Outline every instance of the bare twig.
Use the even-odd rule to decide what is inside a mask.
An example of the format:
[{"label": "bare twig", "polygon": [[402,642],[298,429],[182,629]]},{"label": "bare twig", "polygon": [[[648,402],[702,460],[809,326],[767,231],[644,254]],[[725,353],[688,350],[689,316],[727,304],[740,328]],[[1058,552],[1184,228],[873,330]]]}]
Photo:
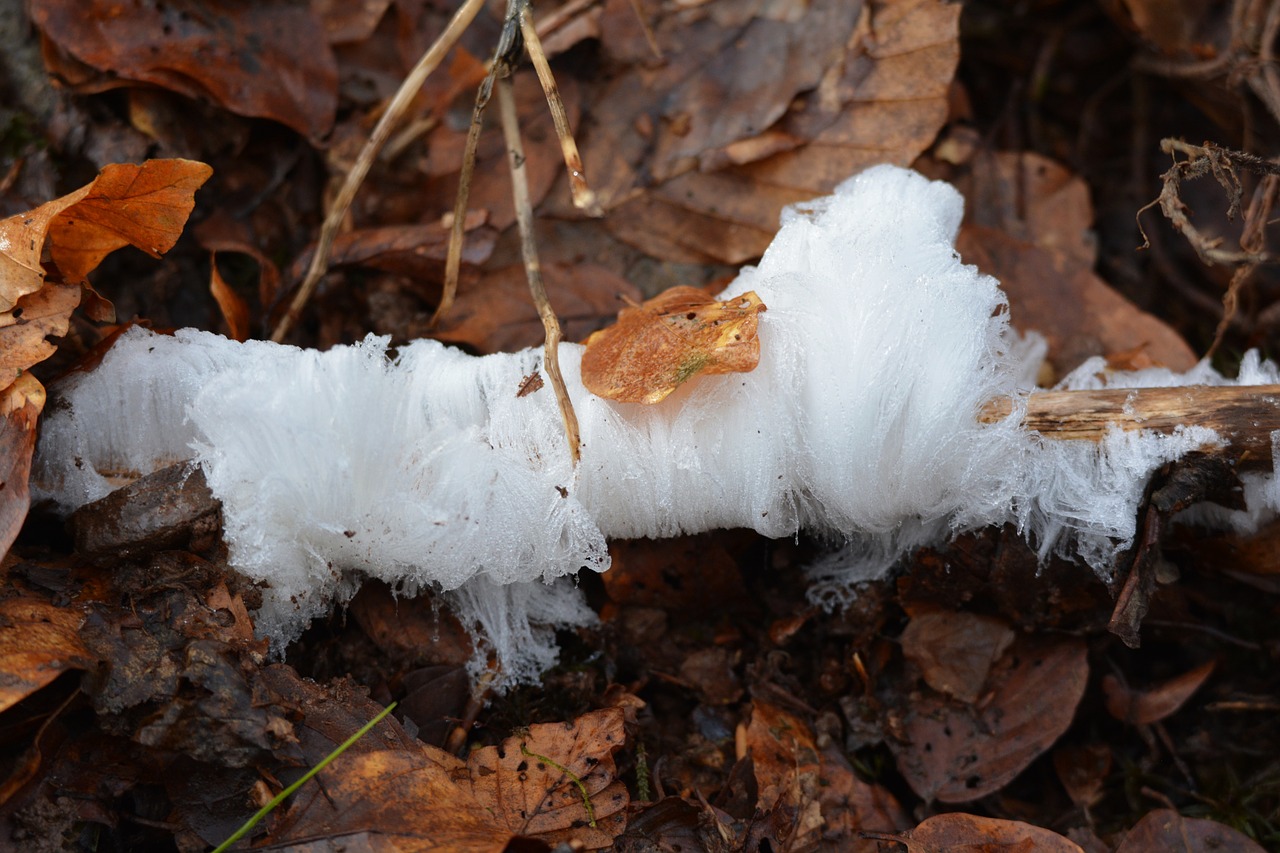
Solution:
[{"label": "bare twig", "polygon": [[497,81],[498,106],[507,147],[512,178],[516,217],[521,240],[522,257],[533,298],[545,330],[544,363],[558,402],[572,459],[575,467],[580,457],[580,434],[575,412],[561,373],[558,358],[561,330],[546,293],[540,269],[533,231],[533,212],[529,194],[523,147],[519,132],[518,119],[512,85],[508,77]]},{"label": "bare twig", "polygon": [[[1272,459],[1271,432],[1280,429],[1280,386],[1187,386],[1179,387],[1038,392],[1028,396],[1022,425],[1050,440],[1100,440],[1113,427],[1128,430],[1151,430],[1168,433],[1191,424],[1211,428],[1226,442],[1243,467],[1270,467]],[[988,402],[978,419],[991,423],[1007,417],[1012,410],[1012,401],[1005,397]]]},{"label": "bare twig", "polygon": [[358,190],[382,147],[424,82],[440,63],[484,4],[484,0],[466,0],[437,39],[423,55],[398,89],[378,122],[348,175],[325,219],[311,263],[295,297],[273,332],[271,340],[281,342],[296,322],[327,268],[333,240]]},{"label": "bare twig", "polygon": [[521,46],[513,8],[520,0],[508,0],[508,15],[493,58],[490,62],[488,72],[478,88],[464,151],[450,232],[441,298],[428,324],[434,327],[449,311],[456,296],[460,267],[470,186],[476,160],[479,136],[483,126],[483,115],[491,96],[495,80],[508,75],[517,59]]},{"label": "bare twig", "polygon": [[586,182],[582,160],[568,123],[566,111],[540,40],[530,17],[527,3],[524,3],[518,13],[520,26],[528,53],[536,71],[550,109],[569,175],[573,204],[591,216],[603,216],[603,211],[595,194]]}]

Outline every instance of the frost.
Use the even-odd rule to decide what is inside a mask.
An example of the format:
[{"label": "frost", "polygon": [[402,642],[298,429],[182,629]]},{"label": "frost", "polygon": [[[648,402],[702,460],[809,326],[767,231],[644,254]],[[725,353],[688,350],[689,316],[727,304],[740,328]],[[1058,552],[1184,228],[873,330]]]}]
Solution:
[{"label": "frost", "polygon": [[[322,353],[263,343],[240,344],[189,329],[167,338],[136,329],[123,336],[95,372],[72,379],[44,424],[35,476],[37,492],[69,509],[109,492],[111,472],[146,472],[176,459],[193,458],[221,502],[232,565],[267,586],[257,625],[281,647],[312,618],[353,593],[361,577],[377,577],[407,591],[429,586],[450,592],[462,619],[503,664],[502,685],[533,678],[556,658],[549,627],[583,625],[593,617],[563,578],[583,568],[605,570],[607,538],[663,536],[743,526],[777,538],[804,529],[852,543],[848,556],[814,569],[814,597],[838,605],[851,589],[913,548],[976,526],[1014,522],[1042,551],[1076,552],[1100,573],[1134,534],[1134,512],[1153,469],[1216,438],[1194,427],[1170,436],[1116,432],[1098,445],[1048,443],[1020,428],[1021,399],[1043,351],[1043,341],[1011,332],[1005,297],[994,280],[961,263],[952,246],[964,203],[952,187],[901,169],[879,166],[843,183],[832,196],[786,211],[781,230],[758,266],[745,269],[719,299],[755,290],[769,308],[760,318],[761,362],[755,372],[695,378],[655,407],[615,403],[587,394],[579,380],[580,346],[561,345],[562,368],[578,413],[583,441],[581,465],[573,470],[550,388],[520,398],[522,378],[542,368],[536,350],[474,358],[431,341],[411,342],[390,359],[381,337]],[[1161,384],[1224,381],[1204,365],[1182,378],[1164,371],[1101,379],[1093,363],[1067,378],[1074,388],[1101,381]],[[983,404],[999,396],[1016,400],[1009,419],[990,425],[976,419]],[[1240,381],[1275,381],[1275,366],[1250,357]],[[1274,478],[1265,477],[1253,488],[1273,510],[1278,503]]]}]

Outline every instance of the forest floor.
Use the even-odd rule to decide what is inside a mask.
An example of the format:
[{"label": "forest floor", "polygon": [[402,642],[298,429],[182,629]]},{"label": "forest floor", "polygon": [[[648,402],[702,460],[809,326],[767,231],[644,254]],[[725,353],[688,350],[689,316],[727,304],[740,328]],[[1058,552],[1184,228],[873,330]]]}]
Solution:
[{"label": "forest floor", "polygon": [[[464,668],[472,642],[437,599],[399,597],[375,583],[272,660],[253,628],[257,589],[228,566],[215,506],[175,528],[118,529],[108,507],[82,510],[74,534],[44,506],[26,511],[25,480],[43,387],[97,356],[126,320],[161,330],[190,326],[244,338],[269,338],[308,267],[323,218],[389,98],[455,9],[455,0],[116,3],[103,0],[0,1],[0,206],[1,228],[32,227],[26,213],[87,186],[104,167],[172,157],[152,175],[169,210],[185,207],[160,258],[122,247],[138,235],[93,244],[56,215],[47,225],[43,278],[5,240],[0,274],[0,368],[4,374],[0,531],[15,536],[0,577],[0,849],[208,850],[395,700],[396,710],[271,813],[239,843],[279,850],[1119,850],[1280,850],[1280,524],[1247,538],[1172,525],[1144,505],[1141,546],[1119,558],[1112,586],[1070,561],[1042,564],[1013,530],[981,530],[916,554],[888,579],[865,585],[846,612],[827,612],[807,599],[804,568],[824,546],[736,530],[668,540],[611,542],[612,569],[579,578],[600,627],[560,636],[561,662],[537,684],[475,699]],[[1189,368],[1208,353],[1229,374],[1249,347],[1280,353],[1280,280],[1267,260],[1280,130],[1279,6],[1262,2],[829,0],[548,0],[533,10],[604,217],[577,212],[543,91],[527,62],[513,76],[549,297],[572,341],[612,322],[620,305],[680,284],[717,288],[768,245],[783,205],[819,196],[867,165],[891,161],[955,183],[968,200],[958,250],[1009,293],[1012,323],[1048,339],[1047,384],[1095,354],[1122,368]],[[501,133],[492,115],[479,142],[458,297],[442,324],[432,327],[474,95],[502,27],[502,4],[489,3],[420,93],[357,193],[323,279],[286,341],[320,349],[381,333],[399,342],[429,335],[479,354],[541,345],[543,328],[528,296]],[[1166,138],[1187,142],[1175,157],[1201,170],[1171,189]],[[1116,612],[1129,580],[1150,591],[1146,611]],[[1185,217],[1179,230],[1151,205],[1162,194]]]}]

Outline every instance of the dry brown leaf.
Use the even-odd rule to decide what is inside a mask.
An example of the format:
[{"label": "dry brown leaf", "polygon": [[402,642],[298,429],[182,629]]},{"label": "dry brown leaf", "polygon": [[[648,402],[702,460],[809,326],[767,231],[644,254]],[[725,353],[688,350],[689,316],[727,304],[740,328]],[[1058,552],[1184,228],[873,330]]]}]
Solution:
[{"label": "dry brown leaf", "polygon": [[683,383],[700,374],[716,374],[753,371],[759,362],[758,314],[767,309],[753,291],[720,303],[698,288],[679,285],[637,306],[622,309],[615,325],[592,334],[587,340],[581,364],[583,385],[594,394],[614,401],[652,404],[660,402]]},{"label": "dry brown leaf", "polygon": [[1211,820],[1187,818],[1170,809],[1160,809],[1147,813],[1116,848],[1116,853],[1200,853],[1205,850],[1220,853],[1263,853],[1264,848],[1240,831]]},{"label": "dry brown leaf", "polygon": [[95,92],[133,83],[144,83],[212,101],[237,114],[273,119],[317,141],[331,129],[337,105],[337,68],[322,24],[306,3],[246,3],[233,0],[209,0],[194,7],[147,3],[119,3],[108,0],[44,0],[31,6],[32,19],[44,37],[45,60],[65,83],[82,92]]},{"label": "dry brown leaf", "polygon": [[[207,165],[191,160],[149,160],[141,165],[119,164],[106,166],[91,184],[32,211],[0,220],[0,335],[0,386],[6,386],[23,370],[47,358],[56,348],[44,339],[66,334],[70,314],[81,301],[81,281],[111,251],[131,244],[155,256],[173,247],[194,205],[193,193],[213,172]],[[41,258],[46,249],[62,277],[62,283],[45,282]],[[86,287],[95,304],[110,306]]]},{"label": "dry brown leaf", "polygon": [[46,337],[61,337],[67,333],[71,314],[81,302],[82,287],[48,282],[40,290],[22,297],[11,310],[0,315],[0,386],[12,383],[28,368],[46,359],[56,351],[56,347],[47,341]]},{"label": "dry brown leaf", "polygon": [[218,305],[228,327],[230,337],[237,341],[245,341],[249,334],[249,310],[243,299],[225,281],[218,270],[216,252],[210,254],[210,291]]},{"label": "dry brown leaf", "polygon": [[38,291],[43,286],[45,274],[40,261],[47,232],[53,219],[87,195],[92,184],[58,199],[48,202],[29,212],[12,216],[0,221],[0,311],[11,311],[21,297]]},{"label": "dry brown leaf", "polygon": [[625,828],[629,797],[625,785],[615,778],[614,752],[625,744],[624,712],[616,707],[587,713],[572,722],[531,725],[526,734],[508,738],[500,745],[473,751],[467,761],[473,795],[485,813],[512,834],[533,836],[554,845],[576,839],[590,849],[607,848]]},{"label": "dry brown leaf", "polygon": [[858,837],[861,831],[894,832],[910,826],[909,816],[891,792],[883,787],[859,779],[838,744],[832,743],[822,750],[818,798],[824,823],[822,831],[823,850],[863,853],[877,853],[880,849],[874,840]]},{"label": "dry brown leaf", "polygon": [[405,851],[459,851],[463,853],[500,853],[514,834],[494,822],[493,817],[473,796],[466,782],[466,766],[449,752],[422,744],[403,749],[386,749],[342,755],[319,775],[317,796],[301,797],[285,816],[285,829],[271,837],[276,844],[368,834],[370,849]]},{"label": "dry brown leaf", "polygon": [[927,694],[910,703],[903,723],[904,741],[888,741],[901,772],[916,793],[925,799],[949,803],[973,801],[1002,788],[1056,741],[1069,726],[1086,685],[1088,673],[1085,644],[1075,640],[1047,641],[1024,636],[1017,639],[992,672],[987,685],[991,698],[978,707],[958,705],[935,694]]},{"label": "dry brown leaf", "polygon": [[1018,821],[1004,820],[962,813],[950,813],[936,816],[923,821],[920,825],[901,836],[901,841],[910,853],[1022,853],[1083,853],[1082,848],[1066,838],[1049,830]]},{"label": "dry brown leaf", "polygon": [[756,810],[761,813],[781,810],[786,814],[795,816],[794,822],[785,824],[790,830],[787,837],[776,839],[786,849],[802,849],[824,826],[824,817],[819,799],[824,787],[821,777],[821,760],[812,731],[807,723],[778,707],[756,700],[752,705],[750,722],[746,729],[746,746],[751,759],[758,792]]},{"label": "dry brown leaf", "polygon": [[[868,165],[885,162],[907,165],[931,143],[947,117],[947,94],[958,59],[958,6],[933,0],[883,0],[866,4],[856,22],[847,16],[856,7],[813,4],[782,22],[759,22],[781,46],[816,23],[828,28],[814,43],[814,57],[828,59],[816,85],[802,85],[786,110],[773,120],[775,97],[746,112],[751,122],[710,122],[695,108],[711,96],[735,90],[719,86],[698,89],[723,59],[736,59],[736,35],[756,29],[719,7],[668,14],[656,26],[659,44],[686,47],[657,70],[632,70],[601,95],[592,114],[595,121],[584,139],[584,160],[603,203],[612,211],[606,224],[618,238],[655,257],[682,262],[739,264],[760,255],[775,233],[782,206],[830,192],[836,184]],[[669,101],[667,94],[690,73],[698,74],[685,100]],[[795,74],[811,68],[782,51],[783,60],[761,58],[762,67],[781,60]],[[698,17],[702,42],[687,50],[689,19]],[[605,17],[605,40],[623,24]],[[708,22],[721,22],[732,31],[728,40]],[[722,103],[701,110],[714,118],[723,114]],[[841,49],[827,53],[838,36]],[[771,96],[786,90],[769,86]],[[802,73],[793,83],[812,79]]]},{"label": "dry brown leaf", "polygon": [[78,607],[58,607],[40,598],[16,597],[0,601],[0,712],[7,709],[69,670],[92,668],[97,660],[82,644],[78,632],[85,616]]},{"label": "dry brown leaf", "polygon": [[[437,330],[418,329],[423,335],[428,334],[444,342],[466,345],[481,353],[516,350],[541,343],[546,333],[529,294],[527,275],[521,264],[490,271],[477,283],[461,287],[454,305]],[[604,268],[590,263],[545,263],[542,269],[549,299],[558,316],[565,338],[571,340],[583,338],[600,328],[616,312],[619,299],[639,298],[640,292],[624,279]]]},{"label": "dry brown leaf", "polygon": [[1185,673],[1146,690],[1133,690],[1123,684],[1118,677],[1109,674],[1101,680],[1108,712],[1117,719],[1130,724],[1147,725],[1158,722],[1177,712],[1182,706],[1199,688],[1214,670],[1216,662],[1210,661]]},{"label": "dry brown leaf", "polygon": [[901,636],[903,654],[920,668],[922,676],[931,687],[966,702],[972,703],[978,700],[991,668],[1015,639],[1015,632],[1001,620],[964,612],[938,611],[914,615]]},{"label": "dry brown leaf", "polygon": [[1037,331],[1049,341],[1049,360],[1061,375],[1091,356],[1121,353],[1176,370],[1188,370],[1199,359],[1172,327],[1132,303],[1092,272],[1097,250],[1088,235],[1093,224],[1093,212],[1083,180],[1052,160],[1032,153],[1002,153],[975,158],[964,173],[952,176],[966,195],[966,221],[956,245],[965,261],[998,278],[1010,301],[1011,319],[1019,329]]},{"label": "dry brown leaf", "polygon": [[114,164],[104,167],[84,195],[51,221],[46,236],[47,247],[64,280],[69,283],[81,283],[106,255],[126,245],[132,245],[157,258],[176,243],[194,206],[194,193],[213,173],[208,165],[191,159],[146,160],[142,165]]},{"label": "dry brown leaf", "polygon": [[1073,803],[1082,808],[1089,808],[1101,801],[1104,782],[1112,764],[1112,753],[1110,747],[1103,743],[1093,743],[1080,746],[1067,745],[1054,750],[1053,759],[1055,771]]},{"label": "dry brown leaf", "polygon": [[45,402],[45,389],[31,374],[22,374],[5,390],[0,390],[0,558],[6,553],[20,530],[29,508],[28,479],[31,459],[35,444],[36,422]]}]

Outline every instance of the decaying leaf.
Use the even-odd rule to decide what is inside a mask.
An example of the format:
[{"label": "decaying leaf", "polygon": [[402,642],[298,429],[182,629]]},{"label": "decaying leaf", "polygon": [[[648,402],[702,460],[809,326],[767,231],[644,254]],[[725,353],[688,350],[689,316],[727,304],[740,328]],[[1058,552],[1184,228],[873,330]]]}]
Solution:
[{"label": "decaying leaf", "polygon": [[682,384],[697,375],[752,371],[759,363],[758,314],[767,309],[753,291],[724,302],[717,302],[698,288],[683,286],[670,289],[638,306],[624,308],[616,325],[590,335],[582,361],[582,381],[589,391],[615,401],[652,404],[660,402]]},{"label": "decaying leaf", "polygon": [[903,633],[901,640],[904,655],[919,667],[923,678],[934,689],[970,703],[977,701],[993,664],[1003,655],[1017,635],[1001,620],[976,614],[948,611],[939,611],[914,615]]},{"label": "decaying leaf", "polygon": [[992,697],[978,707],[957,705],[936,695],[926,695],[912,702],[904,722],[905,742],[888,741],[904,778],[921,797],[946,802],[969,802],[1002,788],[1056,741],[1070,725],[1086,685],[1088,672],[1085,644],[1075,640],[1045,641],[1023,636],[1017,639],[994,668],[986,686]]},{"label": "decaying leaf", "polygon": [[84,619],[84,612],[76,607],[59,607],[41,598],[17,597],[0,602],[0,711],[5,710],[55,679],[65,671],[92,667],[96,661],[79,640],[78,630]]},{"label": "decaying leaf", "polygon": [[378,850],[461,851],[468,853],[499,853],[514,835],[497,824],[458,777],[465,779],[465,765],[449,752],[422,744],[407,749],[384,749],[339,757],[318,777],[319,790],[307,791],[285,817],[286,828],[271,837],[278,844],[315,839],[343,838],[348,844],[360,840],[352,849]]},{"label": "decaying leaf", "polygon": [[132,245],[155,257],[169,250],[177,241],[194,205],[194,192],[212,175],[212,169],[206,164],[189,159],[148,160],[141,165],[115,164],[105,166],[82,197],[51,220],[46,238],[51,257],[67,283],[79,283],[110,253],[126,245]]},{"label": "decaying leaf", "polygon": [[[194,205],[193,193],[213,172],[206,164],[187,160],[150,160],[141,165],[119,164],[106,166],[91,184],[25,214],[19,214],[0,221],[0,378],[0,386],[7,386],[25,369],[51,355],[55,348],[44,339],[65,334],[70,314],[79,303],[84,277],[110,252],[131,244],[155,256],[173,247]],[[46,283],[40,257],[46,248],[64,283]]]},{"label": "decaying leaf", "polygon": [[525,734],[507,738],[500,747],[487,747],[473,752],[467,761],[473,795],[484,811],[513,834],[535,836],[553,845],[575,839],[590,849],[607,848],[625,828],[629,796],[624,783],[615,778],[614,752],[624,745],[624,711],[618,707],[587,713],[571,723],[533,724]]},{"label": "decaying leaf", "polygon": [[813,732],[804,721],[778,707],[757,700],[752,707],[750,723],[746,728],[745,739],[759,793],[756,808],[761,811],[784,810],[797,816],[797,821],[788,824],[789,837],[776,839],[792,849],[802,848],[823,826],[824,818],[818,798],[824,786],[821,777],[821,762]]},{"label": "decaying leaf", "polygon": [[[670,55],[665,63],[618,76],[592,106],[593,123],[584,137],[584,157],[609,217],[606,225],[620,239],[656,257],[679,262],[740,264],[758,256],[773,236],[781,207],[831,190],[839,181],[876,162],[907,164],[929,146],[947,118],[947,94],[959,56],[959,7],[934,0],[878,0],[861,4],[814,2],[805,7],[714,4],[664,7],[653,22],[656,39]],[[601,23],[606,44],[618,51],[617,37],[623,28],[637,29],[627,3],[609,4]],[[745,67],[749,78],[765,77],[770,84],[745,86],[733,76]],[[772,17],[788,17],[788,27]],[[642,42],[630,50],[646,52]]]},{"label": "decaying leaf", "polygon": [[4,555],[18,534],[29,507],[28,478],[32,454],[34,449],[36,420],[45,403],[45,389],[31,374],[23,374],[6,389],[0,391],[0,556]]},{"label": "decaying leaf", "polygon": [[332,127],[337,105],[337,67],[320,18],[307,4],[279,3],[208,2],[193,6],[157,3],[72,2],[58,0],[31,5],[32,19],[43,35],[46,64],[67,84],[81,92],[95,92],[131,84],[152,85],[212,101],[237,114],[271,118],[317,140]]},{"label": "decaying leaf", "polygon": [[897,839],[906,846],[908,853],[935,853],[940,850],[949,853],[988,853],[992,851],[1042,851],[1046,853],[1084,853],[1080,846],[1060,835],[1049,830],[1019,821],[1004,820],[961,813],[953,813],[935,816],[924,821],[917,827]]},{"label": "decaying leaf", "polygon": [[1101,680],[1108,712],[1117,719],[1130,724],[1147,725],[1158,722],[1176,713],[1204,682],[1213,671],[1217,663],[1210,661],[1185,673],[1146,690],[1135,690],[1128,687],[1117,677],[1109,674]]},{"label": "decaying leaf", "polygon": [[1184,817],[1171,809],[1159,809],[1149,813],[1127,834],[1115,853],[1191,853],[1195,851],[1218,851],[1222,853],[1261,853],[1263,847],[1238,830],[1211,820]]}]

